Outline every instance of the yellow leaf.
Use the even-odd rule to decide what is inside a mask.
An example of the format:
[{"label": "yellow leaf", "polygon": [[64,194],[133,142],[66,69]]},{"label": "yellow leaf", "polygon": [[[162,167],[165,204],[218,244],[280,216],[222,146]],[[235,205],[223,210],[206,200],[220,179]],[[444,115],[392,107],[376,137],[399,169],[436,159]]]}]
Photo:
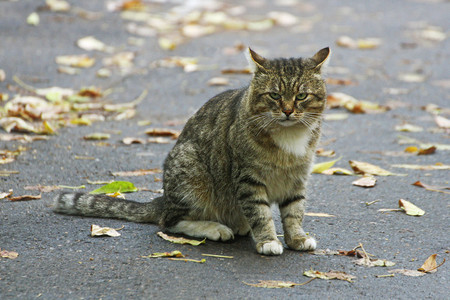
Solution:
[{"label": "yellow leaf", "polygon": [[355,276],[339,271],[335,271],[323,272],[317,271],[310,269],[312,270],[306,271],[302,275],[309,277],[322,279],[329,280],[333,279],[344,280],[352,283],[352,279],[356,278]]},{"label": "yellow leaf", "polygon": [[379,167],[366,162],[354,161],[350,160],[349,163],[355,173],[360,174],[374,175],[383,176],[405,176],[402,174],[395,174],[389,171],[383,169]]},{"label": "yellow leaf", "polygon": [[259,280],[259,283],[255,283],[255,284],[243,282],[244,284],[255,287],[268,288],[289,288],[293,287],[297,285],[302,285],[292,282],[288,281],[268,280]]},{"label": "yellow leaf", "polygon": [[427,258],[427,259],[424,263],[418,270],[419,271],[427,273],[429,272],[432,273],[437,271],[437,267],[436,258],[437,254],[434,254]]},{"label": "yellow leaf", "polygon": [[318,163],[313,166],[312,173],[321,173],[330,168],[338,161],[343,157],[339,157],[338,159],[330,161],[319,163]]},{"label": "yellow leaf", "polygon": [[330,175],[355,175],[354,173],[349,170],[342,168],[330,168],[322,172],[321,173],[321,174]]},{"label": "yellow leaf", "polygon": [[120,232],[119,234],[115,229],[107,227],[101,227],[97,225],[93,224],[92,226],[91,224],[91,236],[108,236],[115,237],[120,236]]},{"label": "yellow leaf", "polygon": [[414,153],[419,151],[418,147],[414,146],[410,146],[404,149],[406,150],[403,151],[410,153]]},{"label": "yellow leaf", "polygon": [[182,237],[175,237],[169,236],[166,234],[162,232],[159,232],[156,234],[165,240],[166,240],[173,243],[180,244],[189,244],[195,246],[197,246],[205,243],[206,239],[200,241],[196,240],[187,239]]},{"label": "yellow leaf", "polygon": [[330,214],[324,213],[320,213],[306,212],[305,214],[306,216],[319,217],[337,217],[335,216]]},{"label": "yellow leaf", "polygon": [[27,18],[27,22],[29,25],[36,26],[39,24],[40,20],[39,15],[35,12],[31,13]]},{"label": "yellow leaf", "polygon": [[399,207],[405,211],[407,215],[416,216],[421,216],[425,214],[425,211],[424,211],[410,202],[403,199],[400,199],[399,202]]},{"label": "yellow leaf", "polygon": [[176,250],[175,251],[167,252],[158,253],[154,253],[150,255],[146,256],[141,256],[144,258],[153,258],[170,257],[185,257],[180,251]]}]

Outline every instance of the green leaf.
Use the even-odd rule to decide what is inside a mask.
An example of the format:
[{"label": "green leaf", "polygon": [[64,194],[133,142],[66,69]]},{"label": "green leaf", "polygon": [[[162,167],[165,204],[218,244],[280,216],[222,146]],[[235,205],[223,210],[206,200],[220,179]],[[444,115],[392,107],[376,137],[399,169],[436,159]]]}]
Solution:
[{"label": "green leaf", "polygon": [[105,194],[121,192],[120,193],[134,192],[138,190],[134,185],[133,183],[125,181],[114,181],[95,190],[90,192],[90,194]]},{"label": "green leaf", "polygon": [[330,168],[338,161],[343,157],[339,157],[338,159],[330,161],[319,163],[318,163],[313,166],[312,173],[321,173],[326,170]]}]

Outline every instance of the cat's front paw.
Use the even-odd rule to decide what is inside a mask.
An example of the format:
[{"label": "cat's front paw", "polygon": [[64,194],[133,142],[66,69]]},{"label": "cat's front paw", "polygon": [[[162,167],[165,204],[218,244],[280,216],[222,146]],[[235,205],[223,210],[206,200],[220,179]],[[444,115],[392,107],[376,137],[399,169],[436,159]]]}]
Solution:
[{"label": "cat's front paw", "polygon": [[303,251],[311,251],[316,249],[317,244],[314,238],[313,238],[309,236],[298,236],[293,238],[286,240],[286,245],[287,243],[288,247],[294,250]]},{"label": "cat's front paw", "polygon": [[273,241],[269,241],[261,242],[257,243],[256,248],[257,252],[264,255],[281,255],[283,252],[283,247],[280,241],[278,240],[271,240]]}]

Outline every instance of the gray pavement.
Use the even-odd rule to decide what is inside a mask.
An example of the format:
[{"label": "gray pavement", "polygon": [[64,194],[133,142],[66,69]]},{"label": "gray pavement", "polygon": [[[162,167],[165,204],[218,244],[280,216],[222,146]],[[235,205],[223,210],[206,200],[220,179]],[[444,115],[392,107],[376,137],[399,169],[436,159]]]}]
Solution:
[{"label": "gray pavement", "polygon": [[[30,94],[13,81],[14,75],[35,88],[56,86],[77,89],[87,86],[96,86],[113,92],[106,99],[112,103],[130,102],[147,89],[148,94],[138,107],[136,116],[129,120],[97,122],[87,126],[61,128],[47,140],[26,143],[0,140],[0,149],[15,150],[21,146],[26,148],[13,162],[0,165],[0,171],[14,170],[20,173],[0,177],[0,193],[13,189],[15,196],[40,192],[25,190],[25,186],[86,185],[86,192],[98,187],[87,182],[113,179],[131,181],[138,187],[156,190],[162,186],[153,176],[113,177],[110,172],[159,168],[173,144],[144,144],[124,145],[121,140],[126,137],[146,138],[144,131],[150,127],[181,129],[184,121],[209,98],[223,90],[242,86],[250,80],[249,75],[221,75],[221,69],[246,67],[243,54],[225,55],[224,50],[239,43],[250,46],[268,57],[307,56],[328,45],[333,49],[328,78],[352,80],[352,85],[329,84],[329,92],[343,92],[356,98],[395,106],[392,110],[377,114],[350,114],[346,120],[325,122],[322,146],[343,157],[336,166],[348,168],[347,160],[365,161],[406,176],[377,177],[378,181],[374,188],[366,189],[350,184],[356,177],[313,174],[310,182],[308,212],[330,213],[336,217],[305,217],[305,229],[316,237],[320,249],[351,250],[361,242],[367,252],[396,263],[392,268],[356,266],[352,257],[315,255],[287,250],[279,257],[265,257],[257,254],[249,238],[240,237],[230,243],[207,242],[199,247],[170,244],[157,236],[158,226],[120,221],[59,215],[52,212],[52,199],[59,191],[42,193],[42,200],[14,202],[0,199],[0,249],[18,252],[17,259],[0,258],[0,299],[204,299],[282,299],[286,298],[301,299],[449,299],[449,262],[445,263],[434,273],[419,277],[401,276],[376,278],[393,269],[418,269],[431,254],[437,254],[438,263],[449,258],[449,195],[412,186],[418,180],[428,184],[449,186],[449,170],[414,170],[395,168],[393,164],[449,164],[448,151],[438,149],[433,155],[411,156],[389,156],[386,151],[402,152],[406,146],[398,144],[398,135],[404,135],[423,142],[449,144],[449,134],[437,129],[432,114],[420,108],[431,103],[449,108],[449,82],[448,1],[295,1],[248,1],[239,8],[229,0],[224,9],[245,10],[235,18],[245,20],[256,19],[272,11],[289,12],[299,18],[299,22],[287,27],[277,25],[264,31],[222,30],[207,36],[189,39],[171,51],[159,48],[156,36],[136,36],[125,30],[130,22],[142,26],[141,22],[124,20],[118,12],[108,12],[107,1],[73,1],[70,12],[54,12],[44,8],[44,1],[0,1],[0,67],[7,75],[0,85],[0,94]],[[109,53],[82,50],[74,44],[78,39],[91,35],[120,51],[133,51],[136,56],[132,69],[126,75],[115,67],[110,78],[98,78],[95,73]],[[311,269],[325,272],[331,270],[344,271],[357,277],[353,282],[317,279],[303,286],[280,289],[257,288],[246,285],[261,280],[280,280],[301,283],[309,280],[302,273]],[[57,73],[56,55],[85,54],[97,58],[97,63],[92,68],[82,69],[77,76]],[[181,68],[152,68],[151,63],[170,56],[197,57],[204,70],[188,73]],[[233,259],[207,257],[204,264],[145,258],[141,256],[178,249],[190,259],[202,259],[204,253],[233,256]],[[354,39],[374,37],[382,41],[376,49],[353,49],[337,46],[336,42],[344,34]],[[397,208],[399,198],[411,201],[427,212],[423,217],[409,216],[401,212],[380,213],[380,208]],[[119,238],[93,238],[88,235],[91,224],[123,229]],[[112,137],[102,143],[83,140],[84,136],[94,132],[108,132]],[[424,127],[422,132],[397,132],[394,127],[405,122]],[[127,194],[127,199],[146,201],[159,195],[148,191]],[[174,0],[150,5],[150,12],[163,12],[178,4]],[[208,86],[208,79],[218,76],[228,77],[230,86]],[[38,26],[27,25],[26,19],[34,11],[41,17]],[[414,74],[417,82],[402,81],[402,74]],[[130,36],[142,39],[140,45],[129,45]],[[140,126],[138,121],[151,120],[152,125]],[[345,113],[343,108],[326,113]],[[280,219],[276,218],[277,228],[281,234]],[[317,157],[318,163],[331,158]],[[369,206],[364,203],[381,200]]]}]

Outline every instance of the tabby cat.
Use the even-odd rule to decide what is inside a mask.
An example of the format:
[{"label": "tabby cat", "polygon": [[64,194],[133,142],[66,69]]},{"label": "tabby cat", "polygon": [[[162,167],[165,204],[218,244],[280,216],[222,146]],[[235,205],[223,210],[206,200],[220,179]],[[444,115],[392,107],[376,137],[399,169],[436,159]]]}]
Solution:
[{"label": "tabby cat", "polygon": [[132,221],[156,223],[169,232],[214,240],[227,241],[233,239],[235,234],[242,235],[250,234],[255,242],[257,252],[266,255],[281,255],[284,247],[277,237],[271,210],[271,204],[277,204],[280,209],[284,232],[284,239],[288,247],[295,250],[314,250],[317,242],[303,231],[302,224],[305,208],[306,187],[321,129],[321,118],[326,102],[326,88],[321,75],[321,69],[330,55],[329,47],[316,52],[312,58],[266,59],[248,48],[247,57],[254,75],[248,87],[226,91],[212,98],[188,120],[177,142],[165,160],[163,180],[164,195],[146,204],[104,196],[78,193],[65,193],[57,196],[55,212],[67,214],[124,219]]}]

